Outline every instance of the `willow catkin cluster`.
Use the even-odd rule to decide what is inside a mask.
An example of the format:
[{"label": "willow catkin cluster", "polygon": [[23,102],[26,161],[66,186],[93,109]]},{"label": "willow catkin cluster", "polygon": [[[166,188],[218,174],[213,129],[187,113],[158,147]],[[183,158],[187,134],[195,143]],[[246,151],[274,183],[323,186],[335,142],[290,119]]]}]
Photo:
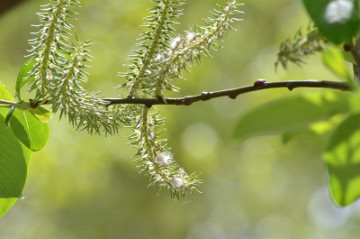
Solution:
[{"label": "willow catkin cluster", "polygon": [[[184,1],[168,0],[159,0],[154,8],[150,11],[152,15],[146,19],[148,23],[144,25],[150,30],[143,33],[138,44],[139,48],[130,58],[132,64],[125,66],[130,70],[120,75],[127,80],[121,87],[128,87],[129,97],[150,97],[158,99],[163,98],[163,90],[178,90],[173,81],[182,77],[182,72],[192,65],[195,61],[199,62],[202,55],[206,56],[210,55],[210,50],[218,48],[226,31],[233,30],[231,23],[239,20],[234,16],[240,12],[236,9],[239,4],[235,1],[230,1],[224,6],[211,12],[212,16],[205,20],[206,26],[201,27],[196,26],[182,34],[176,33],[172,26],[181,14]],[[167,140],[160,137],[161,132],[164,128],[164,121],[154,106],[150,109],[143,105],[141,117],[134,117],[133,134],[129,136],[130,143],[137,149],[136,155],[140,172],[149,176],[151,180],[150,185],[157,185],[162,189],[168,189],[173,197],[182,198],[188,193],[196,191],[201,181],[196,173],[188,174],[177,162],[168,145]],[[140,106],[132,106],[139,111]]]},{"label": "willow catkin cluster", "polygon": [[81,130],[87,130],[90,134],[95,133],[99,134],[103,131],[107,134],[112,134],[116,133],[124,118],[120,113],[109,109],[106,102],[96,97],[96,93],[88,92],[80,84],[87,81],[86,62],[91,61],[90,51],[87,48],[91,45],[89,41],[75,43],[70,40],[72,36],[71,31],[73,27],[70,21],[75,19],[76,12],[74,10],[80,3],[76,0],[52,0],[50,4],[44,5],[38,14],[40,18],[40,24],[34,26],[39,30],[32,33],[36,37],[28,42],[33,46],[29,51],[34,66],[29,75],[32,80],[30,90],[36,90],[35,101],[47,101],[52,103],[52,109],[54,113],[60,111],[60,118],[65,115],[72,125]]},{"label": "willow catkin cluster", "polygon": [[[197,173],[188,174],[177,162],[168,145],[167,140],[160,137],[165,123],[159,112],[152,107],[137,105],[108,106],[108,102],[98,98],[96,93],[89,92],[80,85],[87,80],[87,62],[91,61],[90,52],[88,48],[91,44],[87,41],[81,42],[72,40],[72,31],[73,27],[70,22],[75,20],[76,8],[80,3],[76,0],[51,0],[50,4],[44,5],[38,14],[40,18],[40,24],[35,26],[38,30],[32,34],[36,37],[29,41],[32,47],[29,51],[31,59],[30,63],[34,66],[30,72],[27,81],[30,85],[30,91],[35,90],[36,94],[34,101],[51,103],[53,112],[59,112],[60,117],[67,117],[70,123],[79,129],[94,133],[104,132],[110,134],[116,133],[122,124],[132,128],[133,134],[129,136],[129,143],[136,148],[136,155],[140,172],[150,177],[150,185],[158,185],[160,189],[168,189],[173,197],[184,198],[187,193],[197,191],[200,181]],[[127,89],[128,98],[148,98],[163,99],[163,90],[178,90],[173,81],[182,77],[182,72],[192,65],[194,61],[200,62],[201,56],[209,56],[211,49],[217,49],[227,30],[233,30],[231,23],[239,20],[234,16],[241,12],[236,9],[240,5],[235,1],[230,1],[225,5],[211,12],[211,17],[205,20],[206,25],[202,27],[196,26],[182,34],[177,34],[173,27],[183,12],[184,0],[151,0],[155,3],[144,25],[146,31],[142,33],[137,44],[138,48],[130,58],[130,64],[125,66],[129,71],[120,74],[126,82],[120,86]]]}]

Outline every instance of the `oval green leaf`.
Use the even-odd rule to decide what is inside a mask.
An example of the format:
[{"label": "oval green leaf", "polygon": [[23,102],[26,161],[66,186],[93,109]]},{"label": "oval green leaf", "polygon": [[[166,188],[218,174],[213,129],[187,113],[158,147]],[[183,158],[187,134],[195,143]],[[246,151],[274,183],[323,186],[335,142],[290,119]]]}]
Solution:
[{"label": "oval green leaf", "polygon": [[18,139],[26,146],[33,151],[39,151],[45,146],[47,141],[49,137],[49,128],[47,123],[44,123],[39,120],[31,113],[27,110],[16,109],[10,121],[11,128]]},{"label": "oval green leaf", "polygon": [[235,130],[235,139],[243,140],[251,136],[278,133],[282,133],[289,130],[294,130],[303,128],[314,122],[327,119],[329,117],[335,114],[346,112],[349,108],[348,98],[346,94],[340,94],[326,93],[328,94],[314,93],[316,94],[301,95],[282,98],[263,105],[248,112],[241,117],[237,123]]},{"label": "oval green leaf", "polygon": [[[6,128],[4,122],[9,109],[2,108],[0,111],[0,178],[0,217],[4,215],[14,204],[16,202],[17,198],[21,196],[26,180],[31,151],[24,147],[14,135],[10,128]],[[4,85],[3,86],[0,81],[0,99],[11,101],[13,100],[13,98]]]},{"label": "oval green leaf", "polygon": [[14,197],[10,198],[0,198],[0,217],[4,215],[14,204],[17,200],[19,198],[15,198]]},{"label": "oval green leaf", "polygon": [[309,15],[319,29],[320,32],[328,39],[336,44],[343,42],[350,42],[357,32],[359,28],[359,18],[358,1],[352,0],[303,0],[303,3]]},{"label": "oval green leaf", "polygon": [[323,157],[326,163],[328,173],[330,193],[334,202],[338,205],[342,206],[346,206],[352,203],[356,200],[360,198],[360,113],[351,115],[342,122],[333,133],[330,138],[326,147]]},{"label": "oval green leaf", "polygon": [[26,180],[28,167],[27,167],[30,157],[31,151],[22,145],[21,144],[10,128],[6,128],[4,124],[4,117],[0,114],[0,198],[4,198],[19,197],[21,194]]}]

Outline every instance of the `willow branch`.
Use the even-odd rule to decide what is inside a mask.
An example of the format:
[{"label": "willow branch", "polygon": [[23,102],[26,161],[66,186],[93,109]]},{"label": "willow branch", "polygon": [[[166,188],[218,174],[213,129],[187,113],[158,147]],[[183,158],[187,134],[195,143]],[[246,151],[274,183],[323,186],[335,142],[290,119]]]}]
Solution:
[{"label": "willow branch", "polygon": [[[211,92],[202,92],[201,94],[192,96],[187,96],[179,98],[138,98],[134,97],[120,98],[105,98],[101,99],[108,102],[108,106],[112,105],[121,104],[135,104],[144,105],[150,108],[154,105],[179,105],[188,106],[196,102],[205,101],[221,97],[228,97],[232,99],[236,99],[239,95],[255,91],[278,88],[286,88],[291,91],[296,88],[325,88],[338,90],[345,91],[351,91],[350,86],[346,82],[326,81],[309,80],[293,81],[265,82],[267,81],[261,79],[255,81],[253,85],[237,88],[223,90]],[[30,107],[35,108],[41,105],[45,105],[52,104],[52,100],[35,101],[30,99]],[[17,102],[2,100],[0,98],[0,104],[6,104],[7,106],[11,106]]]},{"label": "willow branch", "polygon": [[223,90],[212,92],[203,92],[199,95],[190,96],[186,96],[181,98],[137,98],[133,97],[123,98],[104,98],[103,100],[110,102],[108,105],[123,104],[142,104],[148,107],[155,105],[183,105],[187,106],[200,101],[205,101],[221,97],[228,97],[234,99],[239,95],[255,91],[267,89],[280,88],[286,88],[291,91],[295,88],[303,87],[312,88],[327,88],[340,90],[345,91],[349,91],[351,90],[349,86],[346,82],[322,81],[313,80],[293,81],[269,82],[264,81],[266,80],[256,80],[252,86],[247,86],[238,88]]}]

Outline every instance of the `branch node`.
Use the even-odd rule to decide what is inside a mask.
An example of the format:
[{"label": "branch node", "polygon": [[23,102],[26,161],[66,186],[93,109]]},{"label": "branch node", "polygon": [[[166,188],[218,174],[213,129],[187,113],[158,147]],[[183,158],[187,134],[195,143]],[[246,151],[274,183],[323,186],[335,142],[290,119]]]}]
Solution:
[{"label": "branch node", "polygon": [[186,106],[190,106],[193,102],[192,102],[190,97],[185,97],[182,102],[184,102],[182,103]]},{"label": "branch node", "polygon": [[237,98],[237,94],[231,94],[227,96],[231,99],[236,99]]},{"label": "branch node", "polygon": [[266,83],[266,80],[262,79],[259,79],[255,81],[253,85],[255,88],[256,89],[260,89],[264,87]]},{"label": "branch node", "polygon": [[32,99],[29,99],[30,107],[34,109],[37,108],[37,107],[39,103],[39,101],[36,101]]},{"label": "branch node", "polygon": [[297,86],[293,85],[295,84],[289,83],[288,82],[287,87],[289,90],[290,91],[291,91]]},{"label": "branch node", "polygon": [[151,103],[145,103],[145,105],[149,110],[151,108],[153,104]]},{"label": "branch node", "polygon": [[349,52],[350,52],[352,48],[352,44],[350,43],[345,43],[343,47],[344,51]]},{"label": "branch node", "polygon": [[201,95],[201,99],[202,101],[206,101],[212,98],[212,95],[215,93],[213,92],[202,92]]}]

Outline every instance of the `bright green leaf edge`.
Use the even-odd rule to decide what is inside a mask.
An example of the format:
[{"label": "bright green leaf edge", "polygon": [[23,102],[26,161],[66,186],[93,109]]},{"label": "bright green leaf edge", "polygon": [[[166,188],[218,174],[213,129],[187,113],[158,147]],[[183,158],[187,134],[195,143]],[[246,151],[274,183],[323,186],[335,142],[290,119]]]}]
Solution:
[{"label": "bright green leaf edge", "polygon": [[39,120],[44,123],[48,123],[51,117],[51,112],[46,109],[42,107],[38,106],[37,108],[33,109],[29,109],[29,112],[35,117]]},{"label": "bright green leaf edge", "polygon": [[1,217],[7,213],[10,208],[14,205],[18,198],[16,197],[12,197],[14,198],[0,198],[0,217]]},{"label": "bright green leaf edge", "polygon": [[13,101],[13,98],[9,91],[7,89],[5,85],[4,86],[0,80],[0,99],[2,100]]},{"label": "bright green leaf edge", "polygon": [[237,140],[244,140],[252,136],[271,134],[276,134],[299,129],[309,126],[309,124],[327,119],[333,115],[346,112],[350,109],[349,102],[349,94],[344,93],[320,92],[313,92],[315,93],[286,97],[267,103],[249,111],[241,116],[236,125],[234,132],[234,138]]},{"label": "bright green leaf edge", "polygon": [[322,58],[324,65],[328,67],[329,71],[330,70],[338,76],[347,81],[349,84],[353,89],[356,87],[353,78],[350,73],[346,65],[346,63],[344,57],[342,53],[337,47],[333,46],[325,50],[322,54]]},{"label": "bright green leaf edge", "polygon": [[334,203],[340,206],[345,206],[349,205],[360,198],[360,112],[349,116],[342,122],[339,125],[330,138],[323,154],[323,158],[325,162],[328,176],[329,190]]}]

